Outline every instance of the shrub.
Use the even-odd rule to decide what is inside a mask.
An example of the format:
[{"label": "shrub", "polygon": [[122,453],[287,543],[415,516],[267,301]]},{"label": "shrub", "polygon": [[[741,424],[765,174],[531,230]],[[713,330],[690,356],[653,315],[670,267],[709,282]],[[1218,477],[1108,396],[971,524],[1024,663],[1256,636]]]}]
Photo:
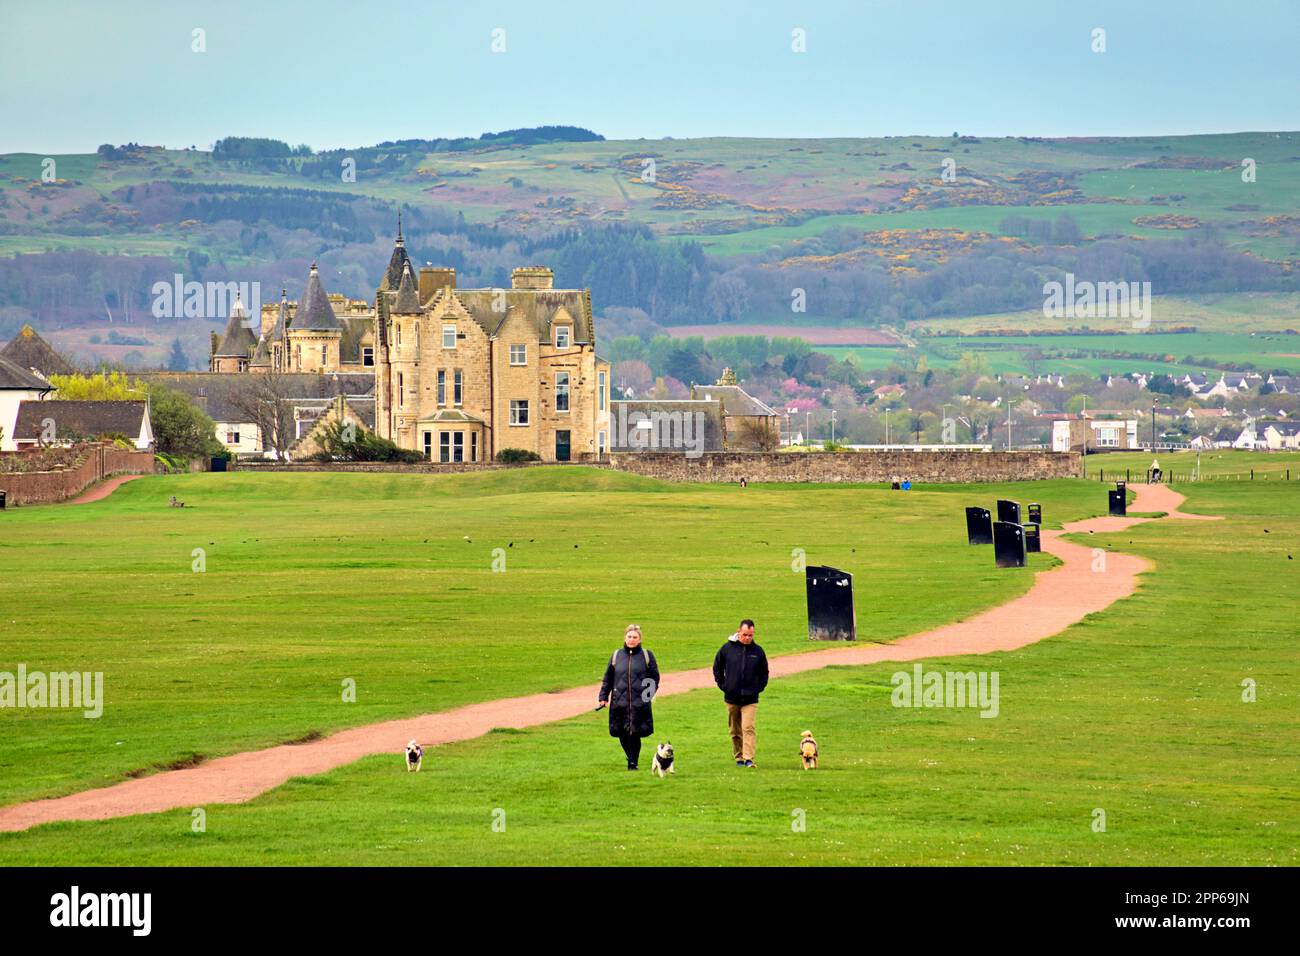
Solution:
[{"label": "shrub", "polygon": [[541,461],[541,457],[537,453],[523,449],[513,448],[507,448],[501,450],[496,457],[496,462],[504,464],[515,464],[529,462]]},{"label": "shrub", "polygon": [[423,457],[416,451],[401,448],[391,441],[355,425],[350,430],[341,422],[331,422],[326,427],[325,433],[321,440],[322,450],[307,459],[314,461],[398,462],[405,463],[419,463]]}]

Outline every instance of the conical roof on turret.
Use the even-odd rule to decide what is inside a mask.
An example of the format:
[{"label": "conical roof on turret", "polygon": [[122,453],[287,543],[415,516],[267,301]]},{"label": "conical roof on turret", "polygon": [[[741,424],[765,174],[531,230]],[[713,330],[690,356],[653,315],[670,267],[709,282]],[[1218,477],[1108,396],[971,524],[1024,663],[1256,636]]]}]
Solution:
[{"label": "conical roof on turret", "polygon": [[396,290],[399,286],[404,268],[410,268],[410,259],[405,247],[401,227],[401,220],[399,211],[397,235],[394,248],[380,288],[384,291]]},{"label": "conical roof on turret", "polygon": [[257,340],[248,324],[248,313],[237,292],[236,299],[215,355],[226,357],[237,356],[247,358],[257,345]]},{"label": "conical roof on turret", "polygon": [[293,323],[294,329],[321,331],[342,330],[342,325],[335,314],[319,276],[317,265],[313,262],[302,299],[299,304]]},{"label": "conical roof on turret", "polygon": [[419,314],[421,310],[415,283],[410,264],[407,262],[402,270],[401,277],[394,299],[391,310],[393,314]]}]

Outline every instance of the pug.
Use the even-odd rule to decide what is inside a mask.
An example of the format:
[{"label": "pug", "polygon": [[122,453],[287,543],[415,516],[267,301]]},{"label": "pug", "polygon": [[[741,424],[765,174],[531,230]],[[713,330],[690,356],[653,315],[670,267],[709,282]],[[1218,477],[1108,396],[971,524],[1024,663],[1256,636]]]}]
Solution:
[{"label": "pug", "polygon": [[407,744],[405,752],[406,764],[408,772],[420,772],[422,764],[423,748],[413,739]]},{"label": "pug", "polygon": [[804,770],[816,769],[818,764],[818,746],[811,731],[804,730],[801,734],[801,741],[799,747],[799,752]]},{"label": "pug", "polygon": [[658,744],[652,762],[651,771],[662,779],[666,773],[675,775],[675,754],[673,746],[670,742]]}]

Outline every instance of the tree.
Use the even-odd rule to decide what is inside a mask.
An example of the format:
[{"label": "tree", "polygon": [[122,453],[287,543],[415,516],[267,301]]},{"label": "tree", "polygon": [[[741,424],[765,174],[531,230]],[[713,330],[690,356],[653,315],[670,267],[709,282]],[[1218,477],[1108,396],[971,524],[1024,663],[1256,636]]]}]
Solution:
[{"label": "tree", "polygon": [[255,424],[260,432],[263,449],[274,451],[277,459],[284,460],[288,450],[297,439],[296,426],[288,379],[281,373],[274,371],[238,376],[238,381],[229,384],[226,397],[229,404],[245,421]]},{"label": "tree", "polygon": [[160,385],[154,385],[149,388],[150,414],[157,450],[161,453],[184,458],[221,456],[225,451],[224,445],[216,439],[214,422],[185,394]]},{"label": "tree", "polygon": [[179,336],[173,340],[168,360],[167,368],[172,371],[186,371],[189,367],[189,360],[184,351]]},{"label": "tree", "polygon": [[780,437],[775,427],[765,419],[743,418],[738,424],[735,445],[740,448],[761,451],[772,451],[779,447]]}]

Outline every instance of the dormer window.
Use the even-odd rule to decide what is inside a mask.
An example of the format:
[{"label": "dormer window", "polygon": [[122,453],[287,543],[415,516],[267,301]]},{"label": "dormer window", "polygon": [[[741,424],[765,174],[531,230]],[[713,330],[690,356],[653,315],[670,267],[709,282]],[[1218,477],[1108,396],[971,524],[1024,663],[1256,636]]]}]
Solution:
[{"label": "dormer window", "polygon": [[456,326],[451,324],[444,324],[442,327],[442,347],[445,349],[456,349],[457,330]]},{"label": "dormer window", "polygon": [[556,348],[565,349],[570,348],[571,330],[570,326],[564,325],[557,325],[555,328],[555,344]]}]

